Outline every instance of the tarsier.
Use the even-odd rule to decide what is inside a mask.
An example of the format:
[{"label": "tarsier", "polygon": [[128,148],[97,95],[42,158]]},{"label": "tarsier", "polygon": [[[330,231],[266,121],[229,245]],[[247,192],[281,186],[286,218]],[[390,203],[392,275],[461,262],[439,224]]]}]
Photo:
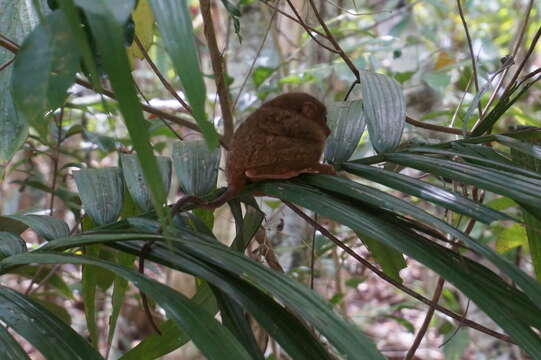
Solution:
[{"label": "tarsier", "polygon": [[335,169],[330,165],[319,163],[326,139],[331,132],[326,123],[326,109],[324,105],[311,95],[304,93],[287,93],[265,103],[254,112],[238,127],[233,136],[226,162],[226,174],[228,185],[227,190],[215,200],[206,203],[193,196],[187,196],[180,199],[174,206],[173,214],[187,204],[192,203],[208,208],[214,208],[219,206],[235,197],[248,183],[271,179],[288,179],[304,173],[316,173],[335,174]]}]

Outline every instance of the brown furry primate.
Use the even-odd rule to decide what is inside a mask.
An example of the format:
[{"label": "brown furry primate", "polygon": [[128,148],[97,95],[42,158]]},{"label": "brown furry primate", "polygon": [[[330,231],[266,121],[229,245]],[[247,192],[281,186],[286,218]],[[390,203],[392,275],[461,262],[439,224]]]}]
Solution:
[{"label": "brown furry primate", "polygon": [[214,208],[220,206],[238,195],[244,186],[249,183],[270,179],[289,179],[303,173],[316,173],[335,174],[335,169],[330,165],[319,163],[326,139],[331,132],[326,123],[326,109],[324,105],[311,95],[304,93],[288,93],[279,96],[270,101],[265,103],[248,117],[245,122],[240,125],[233,135],[226,163],[227,190],[215,200],[206,203],[193,196],[187,196],[180,199],[173,208],[173,215],[185,205],[191,203],[207,208]]}]

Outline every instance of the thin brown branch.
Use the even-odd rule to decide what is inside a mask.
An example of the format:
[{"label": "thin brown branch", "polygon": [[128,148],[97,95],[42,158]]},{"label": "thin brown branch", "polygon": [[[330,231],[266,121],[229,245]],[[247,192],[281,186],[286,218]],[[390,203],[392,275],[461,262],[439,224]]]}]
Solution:
[{"label": "thin brown branch", "polygon": [[[515,59],[525,34],[534,1],[530,0],[527,6],[526,12],[521,25],[518,30],[515,43],[514,43],[511,55],[511,59]],[[508,74],[510,70],[510,66],[505,68],[501,76],[500,77],[496,86],[483,110],[484,114],[489,109],[496,97],[499,91],[503,85],[503,83]]]},{"label": "thin brown branch", "polygon": [[360,74],[358,70],[353,63],[349,57],[343,50],[327,26],[325,22],[320,15],[313,1],[314,0],[309,0],[309,2],[315,15],[322,27],[327,36],[327,38],[335,48],[338,53],[344,61],[354,75],[357,82],[360,82]]},{"label": "thin brown branch", "polygon": [[[145,112],[152,114],[156,116],[170,121],[179,125],[193,130],[199,132],[201,132],[200,128],[194,123],[187,120],[145,104],[139,104]],[[74,81],[84,87],[102,94],[116,101],[116,96],[112,91],[105,89],[98,90],[89,82],[79,78]],[[0,33],[0,46],[10,51],[16,55],[20,47]],[[220,137],[220,142],[223,147],[227,149],[227,145],[222,137]]]},{"label": "thin brown branch", "polygon": [[180,97],[170,83],[165,78],[161,72],[155,64],[150,57],[148,53],[145,49],[139,38],[135,34],[134,40],[139,49],[146,61],[149,65],[162,84],[169,92],[184,108],[187,112],[191,114],[192,110],[190,106]]},{"label": "thin brown branch", "polygon": [[210,0],[200,0],[201,15],[202,15],[204,27],[204,34],[207,41],[207,45],[209,50],[210,58],[214,74],[214,78],[220,103],[221,110],[224,123],[224,138],[226,143],[230,142],[233,135],[234,127],[234,123],[231,103],[231,99],[228,87],[225,81],[225,65],[224,60],[218,46],[215,34],[216,34],[212,18]]},{"label": "thin brown branch", "polygon": [[460,135],[464,135],[463,131],[460,129],[442,126],[431,124],[426,123],[413,119],[408,116],[406,116],[406,122],[416,127],[422,128],[439,132],[444,133]]},{"label": "thin brown branch", "polygon": [[[152,315],[148,300],[145,294],[139,290],[141,298],[145,314],[151,325],[151,326],[157,334],[162,335],[162,334],[157,325]],[[150,251],[153,243],[153,241],[147,241],[144,246],[143,246],[139,255],[138,269],[139,273],[144,274],[144,267],[145,269],[144,262],[146,257]]]},{"label": "thin brown branch", "polygon": [[268,1],[262,1],[264,4],[290,20],[300,25],[304,28],[309,30],[309,31],[318,35],[324,38],[327,38],[325,34],[322,32],[314,28],[309,26],[309,25],[298,20],[294,17],[281,10],[276,6],[275,5],[271,5]]},{"label": "thin brown branch", "polygon": [[[476,93],[479,93],[480,88],[479,87],[477,68],[476,60],[476,56],[473,49],[472,39],[471,38],[466,20],[462,9],[461,0],[456,0],[460,16],[464,29],[467,40],[469,50],[472,64],[472,69]],[[483,115],[481,102],[479,100],[478,106],[479,116],[479,120],[482,121]]]},{"label": "thin brown branch", "polygon": [[54,150],[54,154],[51,159],[53,163],[52,170],[52,175],[51,194],[49,207],[50,211],[49,215],[53,217],[54,209],[54,203],[57,180],[58,165],[59,161],[60,147],[62,139],[62,130],[64,114],[64,105],[60,109],[60,113],[57,120],[57,138],[56,145]]},{"label": "thin brown branch", "polygon": [[10,65],[15,61],[15,57],[13,57],[13,58],[9,60],[0,66],[0,72],[7,68]]},{"label": "thin brown branch", "polygon": [[[424,296],[405,286],[378,269],[378,268],[365,259],[360,256],[352,249],[338,239],[324,227],[315,221],[295,205],[289,202],[285,201],[283,202],[302,218],[317,229],[323,235],[334,243],[343,250],[370,270],[380,278],[421,302],[430,306],[432,305],[432,301]],[[508,336],[497,332],[468,319],[462,319],[462,314],[457,314],[440,305],[434,305],[435,309],[456,320],[461,320],[462,324],[498,339],[510,343],[514,343]]]},{"label": "thin brown branch", "polygon": [[541,36],[541,25],[537,31],[535,35],[525,56],[515,72],[511,80],[508,84],[502,96],[504,98],[509,95],[510,92],[526,64],[526,63],[532,54],[536,46],[538,41]]},{"label": "thin brown branch", "polygon": [[[297,18],[298,19],[298,23],[302,26],[310,37],[319,45],[329,51],[333,53],[339,54],[340,53],[336,50],[324,44],[315,37],[311,30],[303,20],[302,18],[295,7],[292,3],[291,0],[286,0],[289,6]],[[329,40],[328,37],[324,37],[328,40]]]},{"label": "thin brown branch", "polygon": [[423,323],[416,336],[413,343],[406,356],[404,360],[411,360],[415,357],[415,353],[419,346],[427,331],[435,310],[435,306],[438,302],[441,296],[443,289],[445,281],[443,277],[439,277],[437,285],[432,298],[432,303],[429,308],[425,316]]},{"label": "thin brown branch", "polygon": [[237,95],[233,104],[233,108],[235,108],[245,87],[258,59],[260,55],[272,26],[272,25],[277,13],[277,8],[276,7],[270,19],[264,36],[251,64],[249,69],[238,91]]}]

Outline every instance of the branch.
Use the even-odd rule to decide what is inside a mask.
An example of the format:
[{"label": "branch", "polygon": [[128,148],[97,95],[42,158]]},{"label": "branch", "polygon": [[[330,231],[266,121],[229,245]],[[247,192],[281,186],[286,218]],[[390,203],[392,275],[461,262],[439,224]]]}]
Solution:
[{"label": "branch", "polygon": [[[303,20],[302,18],[294,6],[291,2],[291,0],[287,0],[287,2],[290,7],[294,13],[298,20],[298,22],[305,30],[310,37],[319,45],[324,48],[333,53],[339,54],[340,53],[336,50],[326,45],[321,42],[312,34],[311,29]],[[329,40],[328,37],[324,37],[328,40]]]},{"label": "branch", "polygon": [[415,353],[419,346],[427,331],[435,310],[435,305],[437,304],[442,293],[445,280],[440,276],[438,280],[437,286],[434,292],[432,299],[432,303],[429,308],[425,316],[423,323],[416,336],[416,337],[405,358],[405,360],[410,360],[414,359]]},{"label": "branch", "polygon": [[[140,105],[144,111],[170,121],[179,125],[193,130],[199,132],[201,132],[200,128],[194,123],[187,120],[145,104],[140,104]],[[89,82],[79,78],[76,78],[75,82],[80,85],[86,88],[102,94],[116,101],[116,96],[112,91],[105,89],[98,90]],[[19,50],[19,46],[0,33],[0,46],[8,50],[14,54],[17,54]],[[224,148],[229,149],[224,138],[220,136],[220,143]]]},{"label": "branch", "polygon": [[[522,23],[518,31],[517,37],[512,49],[511,58],[514,60],[517,54],[523,39],[528,23],[534,1],[530,0],[527,7]],[[505,68],[496,86],[483,110],[484,113],[486,113],[492,104],[501,88],[506,77],[510,70],[510,66]]]},{"label": "branch", "polygon": [[[477,70],[476,59],[473,49],[472,41],[464,15],[461,3],[461,0],[456,0],[460,16],[465,32],[470,53],[471,60],[472,64],[472,69],[476,93],[479,93],[479,87]],[[478,104],[479,118],[480,123],[483,117],[482,106],[480,100]]]},{"label": "branch", "polygon": [[140,51],[147,62],[151,68],[162,84],[169,92],[184,108],[187,112],[191,114],[192,110],[190,106],[180,97],[169,82],[165,78],[161,72],[155,64],[150,57],[148,53],[145,49],[139,38],[135,34],[134,40]]},{"label": "branch", "polygon": [[[435,131],[444,133],[460,135],[464,135],[463,130],[459,129],[448,127],[425,123],[411,118],[408,116],[406,116],[406,122],[412,125],[417,127]],[[469,132],[468,135],[470,134]]]},{"label": "branch", "polygon": [[461,322],[462,324],[503,341],[510,343],[514,343],[509,336],[497,332],[468,319],[463,319],[463,316],[455,313],[442,306],[437,304],[433,304],[431,300],[414,291],[395,280],[380,270],[365,259],[360,256],[352,249],[339,240],[324,227],[315,221],[295,205],[287,201],[283,202],[302,218],[317,229],[323,235],[333,242],[347,253],[373,272],[380,278],[421,302],[427,305],[431,306],[433,305],[435,309],[452,318]]},{"label": "branch", "polygon": [[347,55],[340,46],[330,31],[325,22],[321,17],[318,11],[316,6],[314,4],[313,0],[308,0],[316,17],[320,23],[326,34],[328,39],[335,48],[338,53],[353,73],[355,77],[357,82],[360,82],[360,74],[358,70]]},{"label": "branch", "polygon": [[200,5],[204,26],[204,32],[209,50],[211,62],[214,74],[214,79],[215,81],[224,123],[224,138],[226,143],[230,142],[233,135],[234,125],[230,96],[228,88],[225,82],[225,76],[224,72],[225,64],[217,43],[215,35],[215,31],[211,13],[210,0],[200,0]]}]

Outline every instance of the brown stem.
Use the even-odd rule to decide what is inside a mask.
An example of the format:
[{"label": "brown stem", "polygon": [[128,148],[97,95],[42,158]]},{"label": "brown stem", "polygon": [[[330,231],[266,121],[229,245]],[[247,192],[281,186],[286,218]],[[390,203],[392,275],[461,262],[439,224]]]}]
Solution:
[{"label": "brown stem", "polygon": [[406,356],[404,360],[413,360],[415,353],[419,346],[427,331],[435,310],[435,306],[438,302],[441,296],[443,288],[445,281],[442,277],[439,277],[437,285],[432,298],[432,303],[429,308],[425,316],[423,323],[416,336],[413,343]]},{"label": "brown stem", "polygon": [[[140,294],[143,306],[146,316],[155,332],[160,335],[162,334],[157,325],[152,315],[148,300],[145,294],[140,290]],[[139,257],[138,271],[142,274],[144,274],[144,261],[150,250],[153,243],[153,241],[147,241],[141,250]]]},{"label": "brown stem", "polygon": [[[517,37],[513,47],[511,55],[511,59],[515,58],[517,54],[525,34],[534,1],[530,0],[527,6],[526,12],[521,25],[519,28]],[[506,77],[510,70],[510,66],[505,68],[501,76],[500,77],[496,86],[483,110],[484,114],[489,109],[496,97],[498,93],[501,88]]]},{"label": "brown stem", "polygon": [[[312,34],[311,30],[303,20],[302,18],[295,7],[292,3],[291,0],[286,0],[289,6],[297,18],[298,19],[298,23],[302,26],[310,37],[319,45],[324,48],[333,53],[339,54],[340,53],[336,50],[324,44],[320,41]],[[328,37],[324,37],[328,40],[329,40]]]},{"label": "brown stem", "polygon": [[[476,61],[476,57],[474,53],[473,48],[472,42],[467,23],[462,9],[461,0],[456,0],[459,12],[460,17],[463,25],[466,36],[471,58],[473,75],[475,88],[477,93],[479,93],[479,87],[477,69]],[[479,120],[482,121],[483,115],[481,102],[479,100],[478,106],[479,116]]]},{"label": "brown stem", "polygon": [[[283,202],[302,218],[317,229],[323,235],[333,242],[339,247],[366,267],[379,277],[409,295],[421,302],[429,306],[433,305],[431,300],[405,286],[378,269],[378,268],[365,259],[360,256],[352,249],[338,239],[324,227],[315,221],[295,205],[287,201]],[[466,319],[462,320],[462,315],[455,313],[440,305],[434,304],[435,309],[452,318],[461,321],[462,324],[503,341],[510,343],[514,343],[510,337],[483,326],[473,321]]]},{"label": "brown stem", "polygon": [[[139,104],[145,112],[152,114],[156,116],[170,121],[179,125],[193,130],[199,132],[201,132],[200,128],[194,123],[163,111],[151,106],[144,104]],[[102,94],[112,99],[116,100],[116,96],[112,91],[105,89],[96,90],[92,84],[82,79],[77,78],[74,82],[84,87]],[[20,47],[8,39],[4,35],[0,34],[0,46],[10,51],[16,55]],[[227,145],[222,136],[219,141],[224,148],[228,149]]]},{"label": "brown stem", "polygon": [[62,132],[62,126],[64,114],[64,108],[63,105],[60,109],[60,113],[57,120],[57,140],[54,154],[52,157],[53,166],[52,173],[51,196],[49,206],[50,211],[49,215],[53,217],[54,205],[55,193],[57,181],[57,176],[59,157],[59,152],[61,142]]},{"label": "brown stem", "polygon": [[464,135],[463,130],[459,129],[448,127],[425,123],[411,118],[408,116],[406,116],[406,122],[412,125],[417,127],[449,134]]},{"label": "brown stem", "polygon": [[360,73],[351,60],[343,50],[338,43],[330,31],[325,22],[320,15],[317,8],[314,4],[313,0],[309,0],[309,2],[315,15],[322,27],[327,36],[327,38],[331,43],[335,47],[336,51],[344,61],[354,75],[357,81],[360,82]]},{"label": "brown stem", "polygon": [[207,41],[211,62],[214,74],[214,78],[220,103],[221,110],[224,123],[224,138],[226,143],[230,143],[234,130],[234,122],[232,112],[231,99],[228,87],[225,81],[225,72],[224,74],[225,65],[223,57],[218,47],[211,11],[210,0],[200,0],[201,15],[202,15],[204,26],[204,34]]},{"label": "brown stem", "polygon": [[536,33],[524,58],[515,72],[511,80],[508,84],[502,96],[502,98],[504,98],[509,95],[511,89],[515,83],[526,64],[526,63],[532,54],[536,46],[538,41],[541,36],[541,26],[540,26]]},{"label": "brown stem", "polygon": [[0,66],[0,72],[7,68],[10,65],[15,61],[15,57],[13,57],[13,58],[9,60]]},{"label": "brown stem", "polygon": [[306,30],[316,34],[324,38],[327,38],[325,34],[314,28],[309,26],[309,25],[298,20],[294,17],[281,10],[276,6],[272,5],[268,2],[266,1],[262,1],[265,5],[273,9],[277,12],[281,14],[281,15],[302,26]]}]

